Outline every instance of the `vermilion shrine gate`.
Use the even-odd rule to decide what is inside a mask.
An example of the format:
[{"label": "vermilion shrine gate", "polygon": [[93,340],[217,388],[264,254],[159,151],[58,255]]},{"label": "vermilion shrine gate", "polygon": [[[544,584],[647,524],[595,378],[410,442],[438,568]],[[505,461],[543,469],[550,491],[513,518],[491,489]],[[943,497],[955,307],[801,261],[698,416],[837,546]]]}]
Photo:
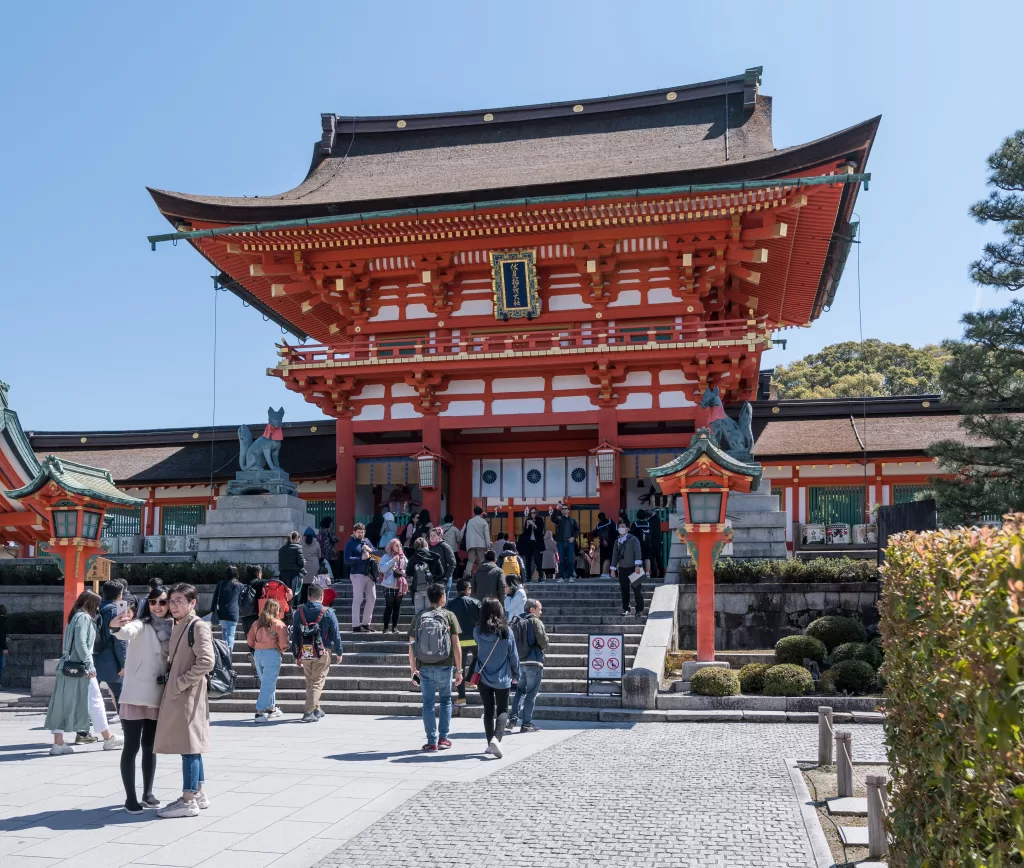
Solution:
[{"label": "vermilion shrine gate", "polygon": [[542,503],[570,497],[616,516],[624,500],[616,468],[598,475],[596,447],[615,450],[620,462],[666,460],[686,447],[703,390],[717,385],[726,404],[755,397],[760,358],[777,330],[812,323],[833,300],[851,240],[850,221],[878,118],[806,144],[775,150],[771,133],[771,100],[759,92],[760,68],[717,81],[609,98],[447,114],[352,118],[325,114],[309,174],[299,186],[276,197],[231,198],[150,191],[176,232],[150,240],[185,239],[220,269],[219,282],[308,343],[280,345],[278,362],[267,371],[337,421],[337,519],[341,530],[350,526],[357,511],[357,488],[374,483],[374,467],[417,456],[441,471],[420,480],[423,501],[436,520],[443,508],[464,519],[475,501]]}]

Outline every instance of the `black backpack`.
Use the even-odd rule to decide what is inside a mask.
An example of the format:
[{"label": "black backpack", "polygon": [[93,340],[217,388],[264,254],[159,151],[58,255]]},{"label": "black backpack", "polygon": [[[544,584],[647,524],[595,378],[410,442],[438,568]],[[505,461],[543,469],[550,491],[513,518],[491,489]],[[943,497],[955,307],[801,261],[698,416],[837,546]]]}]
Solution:
[{"label": "black backpack", "polygon": [[652,537],[650,527],[649,520],[643,520],[634,522],[635,533],[641,545],[641,552],[645,558],[649,558],[651,553],[651,547]]},{"label": "black backpack", "polygon": [[518,654],[520,661],[528,657],[532,649],[532,644],[530,636],[531,630],[530,618],[526,615],[518,615],[509,622],[509,626],[515,641]]},{"label": "black backpack", "polygon": [[[231,653],[226,643],[222,639],[212,638],[214,654],[214,666],[211,672],[207,674],[208,687],[211,692],[222,697],[229,696],[235,689],[236,674],[233,668]],[[194,634],[195,622],[189,625],[188,642],[190,648],[194,648]]]},{"label": "black backpack", "polygon": [[245,586],[239,594],[238,603],[239,615],[242,617],[257,615],[256,606],[258,594],[256,589],[252,583]]}]

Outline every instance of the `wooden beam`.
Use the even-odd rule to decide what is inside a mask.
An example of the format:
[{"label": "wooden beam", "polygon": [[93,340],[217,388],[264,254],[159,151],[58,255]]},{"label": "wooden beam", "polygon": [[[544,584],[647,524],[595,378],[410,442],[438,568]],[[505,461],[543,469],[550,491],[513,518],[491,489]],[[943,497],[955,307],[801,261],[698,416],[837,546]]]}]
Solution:
[{"label": "wooden beam", "polygon": [[0,513],[0,527],[17,527],[34,526],[42,524],[42,519],[33,512],[23,512]]}]

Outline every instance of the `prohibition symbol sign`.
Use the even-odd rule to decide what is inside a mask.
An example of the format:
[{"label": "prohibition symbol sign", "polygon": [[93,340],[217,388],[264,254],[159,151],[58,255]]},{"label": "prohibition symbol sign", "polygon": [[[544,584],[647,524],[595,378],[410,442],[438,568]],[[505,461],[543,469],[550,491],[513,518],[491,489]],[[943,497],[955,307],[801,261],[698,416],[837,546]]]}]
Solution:
[{"label": "prohibition symbol sign", "polygon": [[[596,650],[600,650],[603,649],[605,645],[605,640],[599,637],[595,637],[592,643],[592,647]],[[612,647],[610,643],[608,647]],[[610,640],[611,642],[616,640]]]},{"label": "prohibition symbol sign", "polygon": [[607,646],[610,651],[614,651],[618,649],[620,645],[619,639],[612,637],[607,640]]},{"label": "prohibition symbol sign", "polygon": [[593,661],[592,668],[596,671],[600,671],[604,668],[605,662],[602,658],[598,658]]},{"label": "prohibition symbol sign", "polygon": [[607,660],[607,665],[609,670],[613,672],[617,671],[619,667],[619,662],[617,658],[613,657]]}]

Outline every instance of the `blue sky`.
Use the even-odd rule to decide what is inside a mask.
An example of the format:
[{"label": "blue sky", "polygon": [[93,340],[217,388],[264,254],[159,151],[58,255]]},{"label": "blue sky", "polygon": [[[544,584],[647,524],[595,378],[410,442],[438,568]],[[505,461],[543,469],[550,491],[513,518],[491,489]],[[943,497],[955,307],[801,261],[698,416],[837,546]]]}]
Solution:
[{"label": "blue sky", "polygon": [[[0,86],[3,110],[0,155],[0,379],[12,384],[11,402],[29,430],[84,430],[208,425],[212,417],[213,301],[210,266],[186,245],[150,252],[145,235],[168,230],[144,188],[148,185],[188,192],[240,195],[276,193],[298,184],[307,168],[321,112],[384,114],[460,110],[598,96],[691,83],[764,67],[762,91],[773,97],[775,147],[802,143],[881,113],[883,120],[870,161],[871,189],[859,198],[864,335],[919,345],[959,334],[958,318],[964,310],[1006,304],[1007,296],[975,290],[966,267],[996,230],[973,223],[966,211],[985,192],[985,157],[1024,122],[1019,95],[1019,35],[1024,29],[1024,4],[1009,2],[933,3],[692,2],[408,2],[279,4],[220,0],[216,3],[10,4],[0,39]],[[217,422],[259,422],[268,404],[284,405],[290,421],[319,417],[319,412],[263,373],[274,361],[280,330],[223,292],[218,299]],[[810,329],[788,331],[789,347],[766,354],[765,365],[785,363],[833,342],[858,338],[856,260],[852,255],[834,307]]]}]

